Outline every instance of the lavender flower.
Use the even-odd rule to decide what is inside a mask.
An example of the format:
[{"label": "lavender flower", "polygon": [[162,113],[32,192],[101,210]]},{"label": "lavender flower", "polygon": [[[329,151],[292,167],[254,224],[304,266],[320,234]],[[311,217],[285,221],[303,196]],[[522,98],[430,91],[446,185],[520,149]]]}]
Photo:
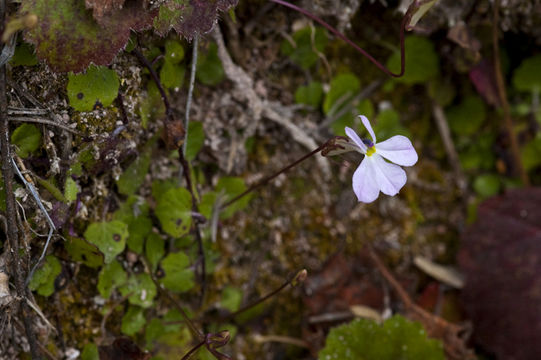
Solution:
[{"label": "lavender flower", "polygon": [[380,191],[387,195],[395,196],[405,184],[407,179],[405,171],[398,165],[405,166],[412,166],[417,162],[418,156],[411,142],[407,137],[399,135],[394,136],[380,143],[377,144],[376,137],[368,119],[364,116],[360,115],[361,120],[372,138],[372,141],[367,139],[363,141],[352,128],[346,127],[345,131],[348,137],[352,140],[354,144],[347,144],[349,149],[359,152],[366,155],[354,173],[352,181],[355,194],[360,202],[370,203],[377,199]]}]

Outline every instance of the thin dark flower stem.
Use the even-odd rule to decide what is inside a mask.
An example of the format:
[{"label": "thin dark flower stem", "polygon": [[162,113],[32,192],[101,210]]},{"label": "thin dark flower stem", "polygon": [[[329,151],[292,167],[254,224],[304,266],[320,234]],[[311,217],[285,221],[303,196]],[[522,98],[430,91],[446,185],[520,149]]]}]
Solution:
[{"label": "thin dark flower stem", "polygon": [[[238,315],[256,306],[281,292],[285,288],[290,285],[294,286],[294,281],[297,281],[298,276],[302,272],[298,272],[295,276],[292,277],[287,280],[279,287],[270,293],[247,305],[236,311],[225,316],[220,319],[222,322],[229,319],[233,318]],[[306,275],[306,269],[301,271]]]},{"label": "thin dark flower stem", "polygon": [[280,0],[268,0],[270,1],[290,8],[301,13],[322,25],[323,26],[332,33],[350,45],[367,58],[375,65],[386,74],[392,77],[401,77],[405,71],[405,45],[404,40],[405,28],[411,16],[408,10],[402,21],[400,31],[400,47],[401,65],[400,72],[394,73],[369,54],[369,53],[360,47],[336,29],[318,17],[303,9],[286,1]]},{"label": "thin dark flower stem", "polygon": [[[158,76],[149,60],[145,58],[143,54],[136,48],[133,51],[136,56],[139,60],[149,71],[161,95],[166,111],[166,115],[167,119],[170,123],[174,123],[173,113],[169,101]],[[198,251],[200,262],[200,275],[201,289],[200,304],[203,301],[206,287],[206,273],[205,258],[201,234],[197,220],[192,217],[196,240],[198,244]],[[198,213],[197,201],[192,184],[190,168],[189,164],[184,155],[182,144],[178,149],[179,158],[182,168],[182,172],[187,184],[187,188],[191,195],[192,199],[192,209],[194,213]],[[187,129],[183,129],[184,135],[186,130]],[[185,138],[183,142],[187,142]]]},{"label": "thin dark flower stem", "polygon": [[510,140],[511,148],[516,168],[515,171],[520,177],[525,186],[530,186],[530,181],[528,175],[523,166],[517,139],[513,130],[513,125],[511,117],[509,104],[507,98],[505,83],[502,73],[501,67],[498,34],[500,0],[495,0],[493,4],[493,25],[492,32],[493,38],[494,66],[496,82],[501,105],[503,110],[504,124]]},{"label": "thin dark flower stem", "polygon": [[[6,68],[3,64],[0,68],[0,147],[6,206],[7,238],[7,242],[4,247],[11,255],[11,275],[14,279],[16,292],[19,299],[18,308],[18,314],[22,319],[31,354],[31,359],[40,359],[37,342],[37,337],[33,330],[30,310],[26,300],[26,287],[24,281],[23,267],[21,255],[27,252],[24,246],[21,246],[19,239],[19,233],[17,225],[15,199],[13,187],[13,168],[12,168],[8,118],[7,112],[8,108],[6,85]],[[6,15],[6,0],[0,0],[0,33],[3,33]]]},{"label": "thin dark flower stem", "polygon": [[156,85],[159,91],[166,109],[166,116],[168,121],[173,121],[173,112],[163,86],[161,84],[159,77],[149,60],[135,47],[132,51],[136,56],[141,63],[149,70],[150,74]]},{"label": "thin dark flower stem", "polygon": [[165,289],[162,286],[155,277],[151,270],[150,262],[143,255],[142,259],[149,274],[152,280],[159,292],[163,294],[179,311],[184,321],[187,325],[190,331],[194,337],[200,340],[205,339],[205,335],[200,331],[198,329],[190,319],[180,303]]},{"label": "thin dark flower stem", "polygon": [[[198,219],[192,215],[192,223],[194,227],[194,232],[198,248],[199,268],[201,291],[199,302],[201,306],[205,297],[206,287],[206,263],[202,237],[200,232]],[[183,174],[185,179],[187,188],[191,195],[192,199],[192,214],[198,214],[199,211],[191,177],[190,166],[183,153],[183,148],[181,145],[178,149],[179,157],[183,170]]]},{"label": "thin dark flower stem", "polygon": [[181,360],[187,360],[200,348],[204,345],[205,345],[205,341],[206,340],[202,341],[196,345],[187,353],[183,356]]},{"label": "thin dark flower stem", "polygon": [[267,184],[281,174],[286,172],[295,166],[314,155],[323,150],[328,145],[328,141],[316,149],[290,164],[280,170],[257,183],[249,187],[248,189],[221,205],[219,209],[221,211],[251,192]]}]

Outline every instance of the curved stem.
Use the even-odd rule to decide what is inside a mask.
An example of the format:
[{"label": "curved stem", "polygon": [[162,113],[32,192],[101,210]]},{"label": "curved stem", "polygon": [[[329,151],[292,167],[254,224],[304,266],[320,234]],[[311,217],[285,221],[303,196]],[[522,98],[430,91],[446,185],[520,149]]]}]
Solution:
[{"label": "curved stem", "polygon": [[400,31],[400,49],[401,65],[400,72],[394,73],[391,71],[372,56],[366,51],[352,41],[336,29],[318,17],[303,9],[286,1],[280,0],[268,0],[270,1],[290,8],[301,13],[317,22],[331,32],[354,48],[369,60],[381,70],[388,75],[392,77],[402,77],[405,71],[405,45],[404,40],[405,28],[407,23],[411,17],[410,11],[406,12],[402,21]]}]

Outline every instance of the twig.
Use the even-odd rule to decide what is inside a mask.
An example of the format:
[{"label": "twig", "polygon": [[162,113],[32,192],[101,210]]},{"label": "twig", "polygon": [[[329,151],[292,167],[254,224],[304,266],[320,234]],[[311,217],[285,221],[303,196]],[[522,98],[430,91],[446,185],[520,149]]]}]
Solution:
[{"label": "twig", "polygon": [[466,327],[450,323],[442,318],[428,312],[414,303],[403,287],[396,279],[385,265],[371,245],[367,245],[369,256],[385,279],[392,287],[404,305],[408,316],[413,320],[421,322],[424,326],[427,332],[428,336],[437,338],[443,341],[445,351],[449,359],[458,360],[475,359],[473,352],[468,349],[466,345],[467,339],[467,331]]},{"label": "twig", "polygon": [[463,192],[466,188],[467,183],[461,167],[457,151],[456,151],[450,132],[449,126],[442,107],[434,100],[432,100],[432,109],[434,118],[439,132],[450,164],[453,170],[457,187]]},{"label": "twig", "polygon": [[12,163],[15,170],[17,174],[31,194],[36,202],[38,206],[44,215],[46,220],[49,225],[49,231],[47,239],[41,255],[36,263],[28,275],[24,285],[27,286],[31,279],[35,271],[45,256],[48,247],[53,233],[56,228],[53,221],[49,216],[40,198],[39,194],[33,185],[25,179],[18,167],[14,159],[12,157]]},{"label": "twig", "polygon": [[510,140],[512,154],[513,154],[515,165],[515,173],[519,175],[524,185],[529,187],[530,183],[528,175],[523,166],[517,139],[513,129],[513,125],[511,117],[509,104],[507,98],[505,83],[502,73],[500,58],[498,33],[499,19],[499,12],[500,0],[494,0],[493,7],[493,28],[492,26],[494,66],[495,75],[499,98],[502,105],[504,120],[504,124]]},{"label": "twig", "polygon": [[[263,116],[279,124],[287,129],[295,140],[304,146],[309,149],[314,149],[317,145],[315,141],[303,130],[288,119],[288,114],[283,114],[289,110],[282,105],[277,103],[272,103],[261,99],[254,90],[253,81],[242,68],[234,64],[225,46],[223,37],[218,27],[215,27],[213,33],[218,49],[218,55],[223,65],[227,77],[234,82],[236,90],[235,96],[240,99],[247,101],[253,117],[252,123],[245,133],[250,135],[261,118]],[[330,176],[330,168],[328,162],[325,158],[321,157],[316,159],[323,172],[326,177]]]},{"label": "twig", "polygon": [[294,338],[286,336],[274,335],[261,335],[257,334],[253,336],[255,343],[275,342],[287,344],[305,348],[310,348],[310,344],[306,341],[301,339]]},{"label": "twig", "polygon": [[8,120],[10,121],[21,122],[30,122],[37,123],[54,126],[62,129],[71,133],[81,136],[83,136],[83,134],[78,131],[67,126],[56,122],[49,119],[37,117],[30,117],[12,116],[8,116]]},{"label": "twig", "polygon": [[[3,64],[0,68],[0,145],[2,168],[2,174],[4,182],[7,224],[7,241],[10,251],[12,259],[11,264],[11,272],[15,282],[17,296],[21,299],[25,299],[25,285],[21,259],[20,254],[25,252],[25,249],[20,246],[19,235],[17,225],[15,198],[13,190],[13,169],[11,163],[11,151],[9,141],[9,132],[7,110],[6,75],[6,68]],[[39,352],[37,348],[36,336],[33,330],[30,312],[26,301],[19,301],[19,313],[23,321],[24,326],[30,349],[32,359],[39,359]],[[0,0],[0,27],[3,34],[6,14],[6,0]]]}]

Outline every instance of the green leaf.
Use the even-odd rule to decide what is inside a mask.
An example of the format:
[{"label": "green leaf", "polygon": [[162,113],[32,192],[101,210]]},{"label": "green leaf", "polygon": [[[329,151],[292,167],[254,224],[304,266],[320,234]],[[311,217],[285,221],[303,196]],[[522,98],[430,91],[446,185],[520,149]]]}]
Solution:
[{"label": "green leaf", "polygon": [[91,63],[98,65],[109,65],[119,51],[125,47],[130,35],[131,30],[137,31],[149,26],[157,12],[147,10],[141,2],[128,2],[120,9],[113,12],[108,16],[104,16],[99,23],[92,16],[92,12],[86,10],[85,1],[73,0],[29,0],[21,2],[19,14],[35,14],[39,19],[37,26],[27,31],[24,39],[35,45],[38,57],[46,60],[50,67],[56,72],[81,71],[88,67]]},{"label": "green leaf", "polygon": [[147,349],[151,343],[165,333],[165,330],[161,320],[157,318],[153,318],[149,321],[151,322],[146,326],[145,331],[145,340],[147,344]]},{"label": "green leaf", "polygon": [[186,152],[185,156],[188,161],[194,160],[204,143],[205,136],[203,126],[201,122],[191,121],[189,124],[187,142],[186,148]]},{"label": "green leaf", "polygon": [[295,102],[301,104],[305,104],[317,109],[320,105],[322,100],[323,94],[323,87],[321,83],[317,82],[312,82],[307,85],[298,87],[295,93]]},{"label": "green leaf", "polygon": [[[405,38],[405,74],[399,78],[395,78],[396,81],[408,84],[424,83],[431,79],[436,78],[439,74],[439,59],[432,43],[428,38],[412,35]],[[386,66],[392,71],[396,73],[400,71],[400,54],[397,50],[389,59]]]},{"label": "green leaf", "polygon": [[124,250],[126,244],[126,240],[128,236],[128,227],[125,223],[115,220],[110,222],[91,223],[87,228],[84,234],[85,239],[91,243],[95,244],[104,255],[104,262],[107,264],[114,260],[114,258]]},{"label": "green leaf", "polygon": [[181,237],[189,232],[191,225],[191,219],[192,201],[191,194],[184,188],[174,188],[165,192],[158,198],[155,213],[161,224],[163,230],[170,235],[174,237]]},{"label": "green leaf", "polygon": [[28,157],[31,153],[35,151],[40,147],[42,135],[40,131],[36,126],[32,124],[24,123],[16,128],[13,132],[11,136],[11,141],[16,147],[16,151],[18,156],[24,158]]},{"label": "green leaf", "polygon": [[[243,179],[238,177],[221,177],[218,181],[216,187],[215,192],[222,195],[222,204],[230,200],[236,196],[243,192],[247,189]],[[229,217],[233,215],[234,213],[243,209],[247,206],[251,199],[254,194],[248,194],[242,198],[232,204],[221,213],[221,217],[224,219]]]},{"label": "green leaf", "polygon": [[87,343],[84,347],[82,352],[81,355],[81,360],[100,360],[99,355],[98,348],[96,344],[92,343]]},{"label": "green leaf", "polygon": [[75,201],[77,199],[77,195],[79,192],[79,188],[76,182],[69,176],[66,179],[64,190],[64,195],[65,199],[69,202]]},{"label": "green leaf", "polygon": [[146,322],[144,315],[143,309],[139,307],[130,305],[127,311],[122,318],[121,329],[122,333],[129,336],[133,336],[142,329]]},{"label": "green leaf", "polygon": [[128,167],[120,176],[116,182],[120,193],[126,195],[132,195],[137,191],[144,181],[145,177],[148,172],[150,165],[151,153],[151,149],[147,149],[131,163]]},{"label": "green leaf", "polygon": [[166,59],[163,65],[160,70],[160,80],[162,84],[166,87],[170,89],[180,89],[183,83],[185,75],[185,67],[179,64],[174,63]]},{"label": "green leaf", "polygon": [[157,267],[159,262],[165,254],[165,242],[158,234],[154,233],[150,233],[147,238],[145,244],[145,253],[148,260],[152,267],[152,271],[155,271]]},{"label": "green leaf", "polygon": [[11,66],[35,66],[38,62],[35,52],[34,47],[30,44],[25,42],[21,42],[16,46],[15,52],[13,56],[10,60]]},{"label": "green leaf", "polygon": [[[322,27],[306,27],[294,33],[292,37],[294,41],[294,45],[289,40],[284,40],[281,45],[281,50],[282,54],[289,56],[293,62],[299,65],[304,69],[308,69],[316,63],[319,57],[318,52],[322,54],[328,42],[327,34]],[[314,29],[315,33],[311,34]]]},{"label": "green leaf", "polygon": [[80,263],[92,268],[96,268],[102,265],[104,261],[104,256],[94,244],[92,244],[81,238],[68,236],[67,240],[64,244],[64,247],[70,256],[73,261]]},{"label": "green leaf", "polygon": [[139,109],[139,114],[141,118],[143,128],[147,128],[148,122],[151,120],[159,118],[165,115],[165,106],[162,99],[158,89],[154,82],[149,82],[147,85],[147,94],[140,101]]},{"label": "green leaf", "polygon": [[119,288],[119,290],[123,296],[128,296],[126,295],[131,294],[128,299],[131,304],[140,306],[146,308],[152,306],[154,297],[156,296],[157,291],[156,287],[154,283],[149,275],[145,273],[141,273],[134,276],[130,276],[127,283]]},{"label": "green leaf", "polygon": [[484,102],[478,96],[468,96],[458,105],[446,109],[446,114],[450,128],[456,135],[473,135],[478,131],[486,117],[486,110]]},{"label": "green leaf", "polygon": [[98,277],[98,281],[97,288],[101,296],[105,299],[109,299],[113,290],[118,287],[125,284],[128,278],[126,273],[118,261],[114,260],[109,264],[105,265],[100,272]]},{"label": "green leaf", "polygon": [[198,59],[196,77],[203,84],[212,86],[218,84],[224,79],[225,75],[222,65],[217,53],[217,47],[215,43],[210,43],[206,53],[200,52],[200,55]]},{"label": "green leaf", "polygon": [[226,286],[222,292],[221,305],[223,308],[227,309],[232,312],[237,311],[240,307],[242,299],[242,291],[236,288],[230,286]]},{"label": "green leaf", "polygon": [[525,169],[528,171],[533,169],[540,165],[541,165],[541,136],[536,137],[538,138],[533,139],[524,145],[524,146],[521,150],[521,158]]},{"label": "green leaf", "polygon": [[164,193],[170,190],[177,188],[177,181],[173,180],[174,179],[171,179],[167,180],[154,180],[152,183],[151,188],[151,192],[154,199],[156,200],[163,196]]},{"label": "green leaf", "polygon": [[33,291],[37,290],[38,294],[47,297],[54,293],[54,283],[57,277],[61,272],[62,267],[60,262],[55,256],[51,255],[46,255],[43,265],[35,271],[30,282],[28,286]]},{"label": "green leaf", "polygon": [[522,91],[533,91],[534,89],[541,90],[541,55],[537,55],[524,60],[521,64],[515,71],[513,75],[513,84],[516,89]]},{"label": "green leaf", "polygon": [[481,175],[476,177],[473,183],[473,188],[480,196],[485,197],[489,197],[495,195],[499,193],[501,187],[501,183],[500,179],[497,175],[491,174]]},{"label": "green leaf", "polygon": [[175,40],[167,40],[165,43],[165,60],[173,64],[177,64],[181,62],[184,58],[185,52],[184,54],[184,49],[182,45],[179,41]]},{"label": "green leaf", "polygon": [[112,104],[118,94],[119,84],[119,80],[115,71],[104,67],[90,66],[85,74],[69,74],[68,78],[67,93],[70,104],[76,111],[90,111],[99,108],[106,107]]},{"label": "green leaf", "polygon": [[371,320],[358,319],[346,324],[333,328],[327,337],[325,347],[319,354],[318,359],[323,360],[329,359],[352,360],[420,360],[445,360],[442,343],[440,341],[427,338],[425,331],[419,323],[411,322],[399,315],[395,315],[385,321],[381,326]]},{"label": "green leaf", "polygon": [[129,233],[126,244],[133,251],[141,255],[143,251],[143,245],[145,237],[149,234],[152,229],[152,222],[149,216],[149,207],[147,203],[143,198],[132,195],[125,202],[121,204],[118,210],[114,214],[113,219],[121,221],[128,225],[128,233]]},{"label": "green leaf", "polygon": [[374,131],[379,142],[383,141],[395,135],[403,135],[407,137],[411,137],[410,132],[406,128],[402,126],[400,122],[399,115],[395,110],[391,109],[386,109],[379,113],[374,124]]},{"label": "green leaf", "polygon": [[349,104],[354,97],[360,91],[360,81],[354,74],[348,73],[337,75],[337,76],[331,80],[329,92],[326,94],[323,106],[324,113],[331,116],[336,113],[346,105]]},{"label": "green leaf", "polygon": [[193,270],[189,268],[190,264],[189,257],[180,251],[179,253],[171,253],[161,262],[161,266],[165,274],[165,276],[159,280],[166,288],[174,292],[184,292],[190,290],[195,285],[194,280],[194,275]]}]

